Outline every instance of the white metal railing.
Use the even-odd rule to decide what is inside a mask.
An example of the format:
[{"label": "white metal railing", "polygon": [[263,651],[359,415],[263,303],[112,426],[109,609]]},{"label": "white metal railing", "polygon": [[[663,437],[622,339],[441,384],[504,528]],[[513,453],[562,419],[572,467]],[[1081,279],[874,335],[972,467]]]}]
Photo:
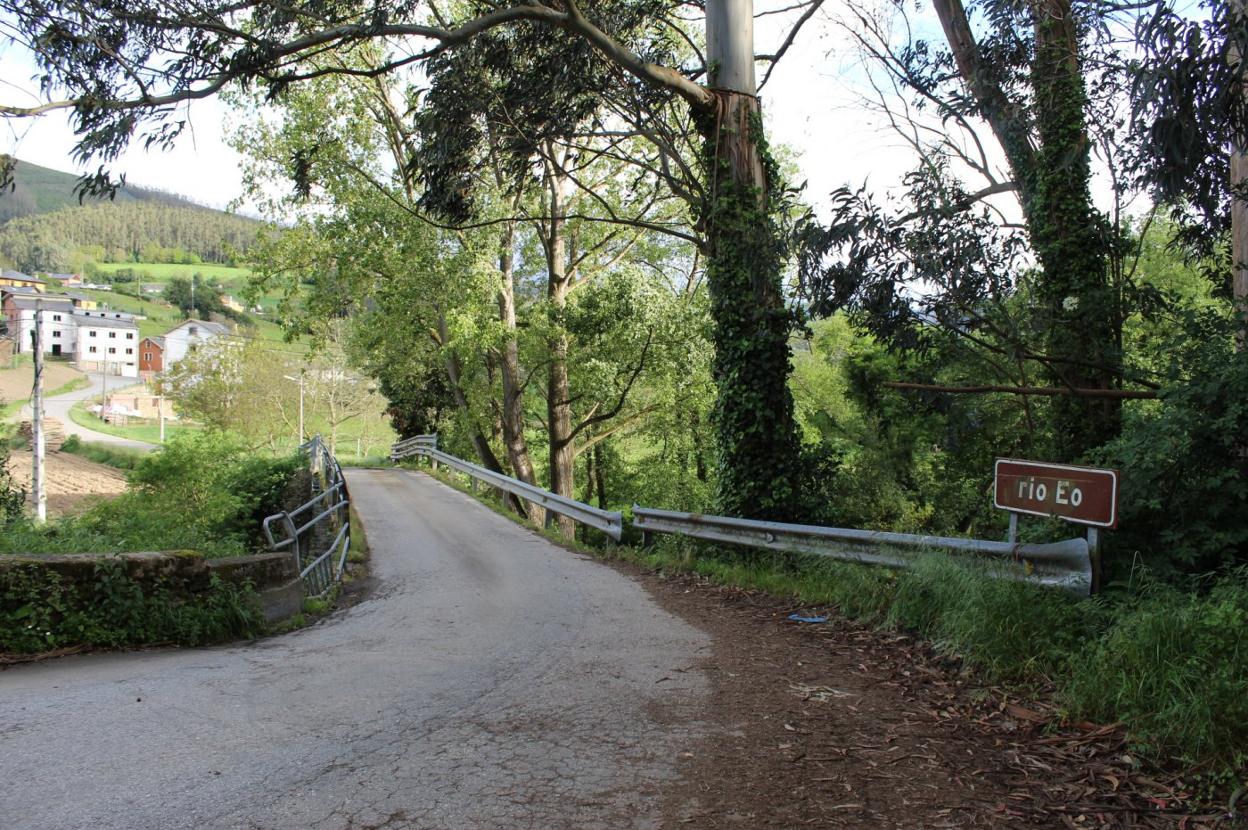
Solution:
[{"label": "white metal railing", "polygon": [[[318,434],[299,448],[308,455],[312,478],[313,497],[293,510],[266,517],[262,526],[271,549],[275,551],[287,549],[291,552],[307,597],[321,596],[341,580],[350,547],[350,502],[346,484],[340,465]],[[334,535],[332,542],[321,552],[311,547],[316,539],[316,531],[324,522]],[[275,538],[273,531],[274,525],[282,527],[283,538]]]},{"label": "white metal railing", "polygon": [[427,458],[436,465],[440,463],[487,485],[542,507],[549,512],[569,517],[581,524],[598,529],[618,543],[623,533],[623,520],[621,512],[602,510],[455,457],[436,448],[437,436],[417,436],[395,444],[390,457],[395,461],[414,456]]}]

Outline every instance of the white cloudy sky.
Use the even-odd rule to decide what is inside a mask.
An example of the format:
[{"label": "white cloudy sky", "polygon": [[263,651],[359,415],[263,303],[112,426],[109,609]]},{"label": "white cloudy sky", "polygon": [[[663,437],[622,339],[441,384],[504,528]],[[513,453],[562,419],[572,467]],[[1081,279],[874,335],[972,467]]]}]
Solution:
[{"label": "white cloudy sky", "polygon": [[[763,91],[764,108],[773,140],[793,148],[808,184],[807,198],[817,204],[835,187],[869,181],[875,189],[894,186],[915,161],[909,151],[859,103],[863,74],[855,53],[842,32],[822,12],[804,30]],[[126,174],[128,181],[188,195],[199,202],[222,208],[240,195],[242,189],[237,156],[222,140],[228,111],[218,101],[208,99],[189,106],[189,129],[172,152],[151,151],[133,146],[113,169]],[[52,168],[81,172],[72,159],[73,137],[65,115],[53,114],[35,120],[11,120],[1,123],[0,149],[27,161]],[[0,44],[0,101],[11,104],[35,103],[34,67],[29,55],[15,45]],[[762,18],[756,36],[758,53],[774,51],[783,38],[779,16]],[[782,0],[758,0],[757,9],[790,5]]]}]

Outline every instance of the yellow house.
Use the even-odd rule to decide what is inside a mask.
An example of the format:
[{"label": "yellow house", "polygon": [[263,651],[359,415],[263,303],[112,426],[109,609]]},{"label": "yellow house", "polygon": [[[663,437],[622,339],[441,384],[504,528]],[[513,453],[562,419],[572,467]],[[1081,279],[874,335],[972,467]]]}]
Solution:
[{"label": "yellow house", "polygon": [[98,310],[99,302],[84,294],[66,291],[63,296],[70,298],[73,303],[74,307],[83,310]]},{"label": "yellow house", "polygon": [[46,281],[38,278],[34,277],[9,269],[0,270],[0,287],[11,287],[28,288],[41,293],[46,290]]}]

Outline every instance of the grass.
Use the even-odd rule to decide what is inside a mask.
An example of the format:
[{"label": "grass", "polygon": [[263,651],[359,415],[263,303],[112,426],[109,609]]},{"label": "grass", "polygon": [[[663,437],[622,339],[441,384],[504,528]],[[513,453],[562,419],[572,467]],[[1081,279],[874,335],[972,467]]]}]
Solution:
[{"label": "grass", "polygon": [[82,442],[77,435],[70,435],[61,447],[61,452],[68,452],[96,463],[102,464],[123,470],[133,470],[143,458],[149,455],[148,451],[120,447],[94,442]]},{"label": "grass", "polygon": [[96,263],[101,273],[112,274],[125,269],[132,269],[135,273],[140,275],[136,281],[147,282],[166,282],[175,278],[190,278],[197,273],[206,279],[222,282],[236,280],[245,281],[251,277],[252,271],[248,268],[209,263],[193,264],[167,263]]},{"label": "grass", "polygon": [[[109,292],[86,290],[79,292],[99,302],[101,308],[142,315],[148,319],[138,320],[140,337],[160,336],[185,321],[180,310],[158,298],[138,298],[116,290]],[[283,349],[302,352],[307,350],[307,346],[299,342],[285,343],[284,332],[280,326],[269,321],[252,317],[254,327],[250,335],[257,339],[279,344]]]},{"label": "grass", "polygon": [[[86,401],[75,404],[70,410],[70,419],[81,427],[100,433],[156,445],[161,443],[159,422],[153,419],[130,418],[130,423],[124,426],[108,423],[86,410]],[[165,429],[167,440],[173,440],[176,436],[202,431],[202,425],[167,422]]]}]

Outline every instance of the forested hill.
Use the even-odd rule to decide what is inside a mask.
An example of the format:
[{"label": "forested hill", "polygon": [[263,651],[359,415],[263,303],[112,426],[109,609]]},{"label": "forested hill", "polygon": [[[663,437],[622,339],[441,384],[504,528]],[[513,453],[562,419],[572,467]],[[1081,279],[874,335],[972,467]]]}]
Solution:
[{"label": "forested hill", "polygon": [[77,176],[17,160],[13,190],[0,194],[0,264],[27,272],[44,271],[58,272],[79,271],[89,262],[230,262],[253,243],[260,222],[201,206],[184,197],[151,189],[128,186],[119,189],[114,200],[88,200],[80,204],[74,190]]},{"label": "forested hill", "polygon": [[[79,205],[79,200],[75,189],[78,179],[77,175],[29,163],[18,159],[16,164],[12,189],[0,194],[0,224],[19,217],[47,213]],[[185,197],[148,188],[125,185],[118,190],[113,203],[154,202],[193,208],[194,203]],[[107,201],[97,198],[85,200],[86,204]]]},{"label": "forested hill", "polygon": [[179,207],[157,202],[133,202],[90,204],[11,220],[0,227],[0,259],[23,271],[74,271],[85,261],[206,262],[228,262],[251,245],[261,224],[256,220],[199,207]]}]

